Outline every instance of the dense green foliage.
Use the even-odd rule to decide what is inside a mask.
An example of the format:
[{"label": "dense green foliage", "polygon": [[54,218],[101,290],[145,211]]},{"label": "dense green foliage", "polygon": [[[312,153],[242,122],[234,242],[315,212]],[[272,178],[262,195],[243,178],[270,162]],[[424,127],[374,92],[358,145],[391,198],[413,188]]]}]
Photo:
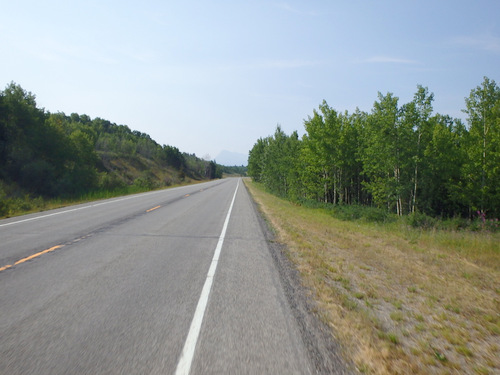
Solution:
[{"label": "dense green foliage", "polygon": [[247,167],[242,165],[243,166],[238,166],[234,165],[236,166],[221,166],[223,174],[235,176],[246,176],[247,172]]},{"label": "dense green foliage", "polygon": [[91,119],[88,115],[51,113],[37,107],[34,94],[24,91],[18,84],[10,83],[0,94],[0,201],[20,195],[35,197],[75,197],[97,191],[122,189],[128,185],[135,185],[145,190],[181,182],[187,177],[193,179],[221,178],[223,169],[213,161],[205,161],[193,155],[180,152],[178,148],[166,145],[161,146],[144,133],[130,130],[127,126],[115,124],[100,118]]},{"label": "dense green foliage", "polygon": [[410,214],[437,217],[469,217],[494,218],[500,216],[500,89],[494,81],[485,77],[483,83],[471,91],[470,95],[465,101],[468,126],[446,115],[433,114],[433,94],[419,85],[412,101],[401,106],[393,93],[379,94],[370,114],[359,110],[351,114],[337,112],[324,101],[304,122],[305,133],[301,140],[296,132],[286,136],[279,125],[274,135],[258,139],[249,154],[248,173],[255,181],[262,182],[271,192],[298,201],[312,200],[339,205],[358,205],[375,206],[400,215]]}]

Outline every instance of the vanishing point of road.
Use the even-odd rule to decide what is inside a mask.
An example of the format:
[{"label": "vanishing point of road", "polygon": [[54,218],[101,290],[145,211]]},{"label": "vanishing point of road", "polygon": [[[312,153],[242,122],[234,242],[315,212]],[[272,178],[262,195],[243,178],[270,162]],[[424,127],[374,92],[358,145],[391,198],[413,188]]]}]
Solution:
[{"label": "vanishing point of road", "polygon": [[0,220],[0,374],[306,374],[318,372],[311,354],[311,343],[306,343],[286,295],[256,210],[241,179],[232,178],[178,188],[174,188],[95,202],[13,218]]}]

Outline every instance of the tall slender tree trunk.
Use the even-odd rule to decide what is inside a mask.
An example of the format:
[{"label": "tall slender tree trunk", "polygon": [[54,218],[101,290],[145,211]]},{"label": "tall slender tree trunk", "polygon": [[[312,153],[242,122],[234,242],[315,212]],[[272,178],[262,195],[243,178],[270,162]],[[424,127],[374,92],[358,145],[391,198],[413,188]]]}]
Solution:
[{"label": "tall slender tree trunk", "polygon": [[481,211],[484,212],[484,198],[485,186],[486,182],[485,180],[486,160],[486,146],[487,142],[486,137],[487,133],[486,122],[486,118],[485,120],[486,112],[484,108],[483,111],[483,144],[482,165],[482,171],[481,192]]},{"label": "tall slender tree trunk", "polygon": [[413,201],[411,211],[413,213],[415,213],[417,196],[418,178],[418,166],[420,150],[421,134],[421,132],[419,128],[417,147],[415,162],[414,182]]},{"label": "tall slender tree trunk", "polygon": [[394,174],[396,182],[396,198],[397,198],[396,202],[397,214],[398,216],[402,216],[402,201],[400,191],[400,170],[399,166],[395,166]]},{"label": "tall slender tree trunk", "polygon": [[334,187],[333,194],[333,204],[336,205],[337,203],[337,181],[336,174],[334,171],[334,176],[333,189]]},{"label": "tall slender tree trunk", "polygon": [[414,181],[414,185],[413,200],[412,198],[413,203],[411,208],[411,212],[414,213],[415,213],[416,203],[417,191],[418,183],[417,185],[418,177],[418,163],[416,160],[415,166]]},{"label": "tall slender tree trunk", "polygon": [[324,203],[328,203],[328,174],[325,169],[323,174],[324,178]]}]

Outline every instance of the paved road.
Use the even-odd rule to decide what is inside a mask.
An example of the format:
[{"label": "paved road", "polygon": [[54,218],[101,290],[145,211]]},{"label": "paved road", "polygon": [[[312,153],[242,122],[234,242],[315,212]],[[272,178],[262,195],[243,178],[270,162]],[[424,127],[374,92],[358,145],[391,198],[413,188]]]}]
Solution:
[{"label": "paved road", "polygon": [[171,189],[98,202],[0,221],[0,292],[0,374],[172,374],[176,373],[207,374],[305,374],[314,372],[296,321],[293,317],[248,193],[240,179],[226,179],[187,187]]}]

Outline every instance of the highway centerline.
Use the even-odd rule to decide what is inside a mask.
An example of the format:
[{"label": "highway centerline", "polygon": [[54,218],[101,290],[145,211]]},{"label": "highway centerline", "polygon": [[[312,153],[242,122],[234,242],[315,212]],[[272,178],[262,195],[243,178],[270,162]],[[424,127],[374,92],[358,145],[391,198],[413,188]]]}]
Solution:
[{"label": "highway centerline", "polygon": [[239,181],[238,181],[221,233],[213,257],[195,312],[176,370],[176,375],[187,375],[189,374],[193,359],[196,346],[200,332],[211,289],[213,282],[226,232],[232,210],[238,189],[239,185]]},{"label": "highway centerline", "polygon": [[[15,262],[14,265],[20,264],[37,257],[55,250],[64,246],[65,245],[57,245],[50,248],[21,259]],[[0,272],[5,270],[11,268],[13,265],[7,265],[0,268]]]},{"label": "highway centerline", "polygon": [[[132,195],[124,197],[107,200],[96,203],[92,203],[84,206],[76,207],[60,211],[45,214],[38,216],[0,224],[0,228],[10,226],[15,224],[19,224],[31,222],[41,219],[46,219],[68,213],[80,212],[87,209],[107,205],[114,203],[118,204],[125,201],[143,197],[146,195],[156,194],[165,192],[165,189],[162,190]],[[45,250],[34,253],[21,259],[21,255],[16,262],[0,264],[0,272],[4,271],[24,262],[40,256],[63,246],[72,244],[86,238],[91,235],[102,229],[100,226],[97,230],[94,230],[85,235],[69,241],[64,241],[64,239],[56,241],[63,244],[51,247]],[[147,214],[162,207],[164,207],[164,203],[145,210]],[[186,187],[179,187],[168,189],[168,192],[184,188]],[[191,194],[186,194],[182,197],[189,197]],[[202,189],[199,191],[203,191],[207,189]]]},{"label": "highway centerline", "polygon": [[[114,203],[121,202],[132,199],[143,197],[147,195],[162,193],[166,191],[170,192],[186,188],[192,185],[186,185],[188,186],[183,186],[142,193],[135,194],[124,197],[118,198],[113,198],[107,199],[102,202],[90,204],[82,207],[78,207],[43,215],[0,224],[0,228],[13,225],[37,220],[73,212],[87,209],[109,204]],[[185,194],[184,197],[189,197],[191,194]],[[206,188],[199,190],[200,192],[206,190]]]},{"label": "highway centerline", "polygon": [[[115,199],[86,206],[82,207],[79,207],[49,214],[11,222],[3,224],[0,224],[0,227],[2,227],[32,221],[49,217],[77,211],[95,207],[99,206],[123,201],[140,197],[145,194],[138,194],[118,199]],[[151,192],[146,193],[146,194],[157,193],[162,191],[163,190]]]}]

